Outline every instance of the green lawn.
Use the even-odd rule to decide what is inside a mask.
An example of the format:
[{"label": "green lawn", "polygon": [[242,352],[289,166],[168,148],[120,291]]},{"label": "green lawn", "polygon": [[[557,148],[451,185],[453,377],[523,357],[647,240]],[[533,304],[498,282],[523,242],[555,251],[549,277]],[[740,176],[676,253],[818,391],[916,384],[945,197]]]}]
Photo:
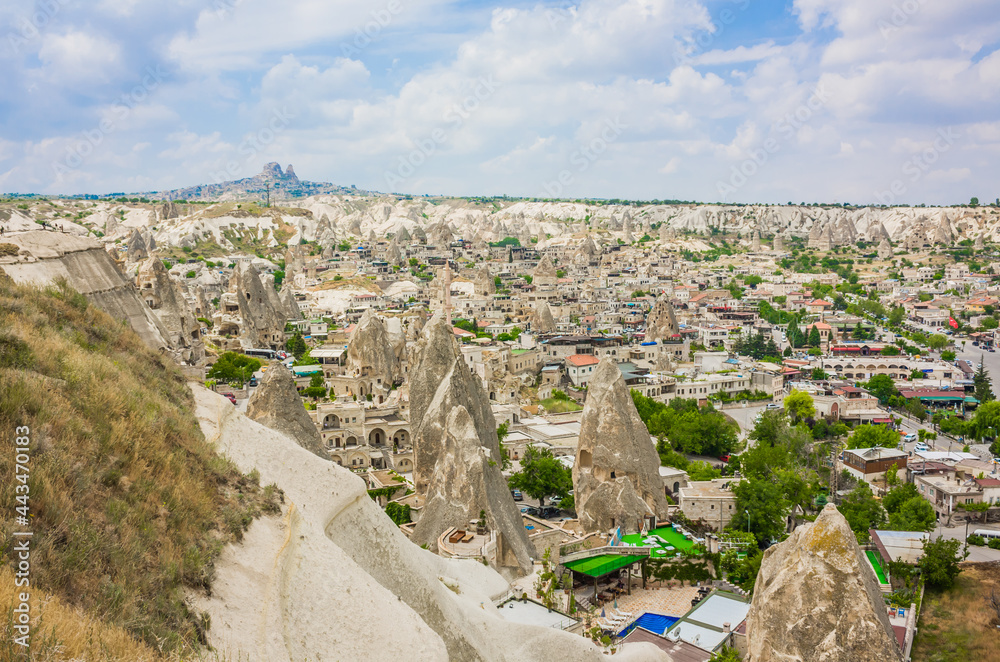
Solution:
[{"label": "green lawn", "polygon": [[866,555],[875,571],[880,583],[884,584],[888,584],[888,581],[882,567],[877,553],[873,550],[866,550]]},{"label": "green lawn", "polygon": [[[690,549],[694,546],[694,542],[685,538],[682,534],[676,532],[670,527],[665,527],[652,530],[649,535],[655,535],[667,541],[668,544],[679,550],[685,550]],[[631,534],[623,536],[623,541],[633,544],[642,544],[643,538],[642,534]]]},{"label": "green lawn", "polygon": [[541,400],[540,403],[548,413],[562,413],[578,411],[583,409],[582,406],[571,400],[564,400],[553,398],[546,398],[548,399]]}]

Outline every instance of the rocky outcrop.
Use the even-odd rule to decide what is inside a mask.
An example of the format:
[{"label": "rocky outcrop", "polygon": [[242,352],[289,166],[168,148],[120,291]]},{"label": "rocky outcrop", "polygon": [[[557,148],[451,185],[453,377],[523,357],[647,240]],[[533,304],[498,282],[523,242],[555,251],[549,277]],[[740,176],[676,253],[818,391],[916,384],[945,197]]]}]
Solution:
[{"label": "rocky outcrop", "polygon": [[3,242],[18,245],[20,251],[18,256],[5,259],[0,266],[15,282],[47,286],[62,278],[91,302],[115,318],[126,321],[149,347],[173,352],[174,348],[169,339],[170,335],[159,319],[143,301],[133,283],[128,281],[100,243],[88,238],[46,231],[33,231],[3,236]]},{"label": "rocky outcrop", "polygon": [[302,319],[302,315],[290,285],[286,285],[281,291],[278,296],[287,320],[298,320]]},{"label": "rocky outcrop", "polygon": [[828,504],[814,522],[800,525],[788,539],[766,551],[761,564],[747,621],[749,655],[748,662],[783,662],[797,660],[823,662],[899,662],[902,657],[890,624],[876,578],[846,520],[833,504]]},{"label": "rocky outcrop", "polygon": [[216,325],[218,332],[224,334],[228,332],[238,335],[246,346],[252,348],[275,348],[283,344],[286,315],[271,282],[265,285],[256,267],[249,261],[240,261],[234,269],[230,279],[228,292],[223,295],[221,303],[222,309],[217,315]]},{"label": "rocky outcrop", "polygon": [[196,318],[182,292],[179,284],[171,279],[161,260],[155,256],[140,263],[137,274],[137,287],[143,300],[161,322],[167,333],[167,337],[173,348],[179,351],[181,359],[191,364],[201,363],[205,356],[204,342],[201,337],[201,323]]},{"label": "rocky outcrop", "polygon": [[655,341],[668,339],[679,334],[679,328],[672,305],[666,296],[659,296],[646,319],[645,341]]},{"label": "rocky outcrop", "polygon": [[496,289],[494,279],[488,267],[484,265],[477,271],[474,283],[474,291],[476,296],[488,297],[496,293]]},{"label": "rocky outcrop", "polygon": [[364,313],[351,335],[347,350],[346,374],[368,380],[373,389],[388,391],[392,385],[402,380],[402,372],[396,355],[385,326],[373,309],[369,308]]},{"label": "rocky outcrop", "polygon": [[145,237],[136,229],[132,233],[128,241],[127,246],[126,254],[128,262],[138,262],[149,258],[149,247]]},{"label": "rocky outcrop", "polygon": [[893,255],[893,249],[888,239],[883,237],[878,247],[877,252],[879,259],[884,260],[891,259]]},{"label": "rocky outcrop", "polygon": [[539,333],[552,333],[556,331],[556,324],[547,302],[543,301],[536,302],[531,321],[532,330]]},{"label": "rocky outcrop", "polygon": [[576,505],[581,526],[586,532],[607,531],[619,526],[629,532],[640,530],[644,519],[654,516],[664,520],[667,515],[667,505],[658,471],[659,459],[647,428],[640,418],[618,366],[605,358],[599,364],[588,386],[588,395],[582,416],[579,440],[573,475]]},{"label": "rocky outcrop", "polygon": [[525,574],[530,571],[533,551],[520,516],[500,469],[501,453],[494,417],[481,382],[468,370],[448,322],[438,314],[425,326],[411,362],[409,393],[414,457],[414,480],[417,493],[425,495],[425,506],[412,535],[414,542],[436,548],[438,537],[450,526],[465,527],[485,510],[488,527],[498,535],[497,567],[510,573]]},{"label": "rocky outcrop", "polygon": [[272,361],[247,402],[246,416],[289,437],[305,449],[322,458],[330,459],[323,446],[322,439],[315,424],[304,407],[291,372],[276,361]]},{"label": "rocky outcrop", "polygon": [[[211,594],[193,596],[194,606],[210,615],[209,643],[232,659],[277,662],[361,660],[393,662],[399,660],[440,661],[599,662],[607,657],[586,638],[560,630],[508,621],[493,602],[510,588],[500,575],[479,563],[441,558],[413,544],[366,493],[363,480],[346,469],[314,457],[283,435],[246,418],[225,399],[195,384],[197,415],[204,435],[244,473],[258,472],[262,484],[275,484],[284,492],[282,515],[255,519],[240,544],[227,546],[216,562]],[[669,657],[647,643],[623,647],[616,656],[624,662],[669,661]]]}]

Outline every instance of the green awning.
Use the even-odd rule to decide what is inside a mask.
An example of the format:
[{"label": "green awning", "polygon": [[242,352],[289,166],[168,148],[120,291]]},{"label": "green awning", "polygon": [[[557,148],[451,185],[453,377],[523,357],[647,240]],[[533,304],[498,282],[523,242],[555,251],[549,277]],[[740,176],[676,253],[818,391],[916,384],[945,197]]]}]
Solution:
[{"label": "green awning", "polygon": [[605,554],[567,563],[563,565],[575,572],[593,577],[600,577],[644,559],[646,556]]}]

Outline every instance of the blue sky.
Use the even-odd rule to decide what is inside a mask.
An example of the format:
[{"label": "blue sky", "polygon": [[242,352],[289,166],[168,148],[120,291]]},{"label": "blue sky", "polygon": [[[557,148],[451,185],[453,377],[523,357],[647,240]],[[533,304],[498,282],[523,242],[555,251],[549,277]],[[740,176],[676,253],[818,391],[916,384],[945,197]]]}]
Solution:
[{"label": "blue sky", "polygon": [[1000,197],[996,175],[1000,163],[1000,6],[993,0],[706,0],[454,1],[442,0],[198,0],[157,3],[147,0],[45,0],[31,4],[0,0],[0,192],[93,193],[166,189],[252,175],[266,162],[293,163],[300,177],[384,191],[462,195],[488,194],[755,202],[955,203]]}]

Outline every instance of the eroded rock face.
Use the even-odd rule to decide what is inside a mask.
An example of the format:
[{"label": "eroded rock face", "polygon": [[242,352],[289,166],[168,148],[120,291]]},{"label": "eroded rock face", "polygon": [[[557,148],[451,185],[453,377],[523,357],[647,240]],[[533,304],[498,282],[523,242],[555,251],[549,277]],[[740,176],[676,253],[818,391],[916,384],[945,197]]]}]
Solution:
[{"label": "eroded rock face", "polygon": [[240,338],[252,348],[277,347],[283,343],[286,318],[277,294],[270,282],[265,286],[256,267],[251,262],[241,262],[234,268],[229,285],[229,292],[233,295],[238,308]]},{"label": "eroded rock face", "polygon": [[279,294],[279,300],[288,320],[298,320],[302,318],[302,314],[294,297],[294,294],[290,285],[285,285]]},{"label": "eroded rock face", "polygon": [[866,561],[846,520],[832,504],[828,504],[814,522],[799,526],[788,539],[765,552],[756,583],[747,623],[749,662],[783,662],[799,660],[814,662],[899,662],[902,657],[891,628],[874,573]]},{"label": "eroded rock face", "polygon": [[402,379],[401,369],[386,327],[372,308],[365,311],[352,334],[347,349],[347,374],[370,379],[374,388],[382,388],[386,390],[394,383]]},{"label": "eroded rock face", "polygon": [[532,318],[532,329],[540,333],[551,333],[556,331],[556,324],[548,304],[544,301],[540,301],[536,306]]},{"label": "eroded rock face", "polygon": [[470,373],[463,360],[449,323],[438,314],[425,327],[413,354],[409,394],[414,453],[414,480],[417,493],[425,495],[426,504],[412,536],[414,542],[436,548],[437,538],[450,526],[466,527],[471,520],[478,519],[481,510],[485,511],[488,527],[499,535],[498,566],[524,575],[530,571],[532,552],[520,515],[500,470],[500,450],[495,421],[481,382]]},{"label": "eroded rock face", "polygon": [[301,446],[318,456],[330,459],[323,446],[321,437],[315,424],[305,409],[300,396],[297,391],[292,373],[277,362],[272,361],[259,384],[248,400],[246,414],[249,418],[289,436]]},{"label": "eroded rock face", "polygon": [[487,266],[484,265],[477,273],[475,278],[474,285],[475,295],[486,297],[493,295],[496,291],[494,279]]},{"label": "eroded rock face", "polygon": [[645,340],[650,341],[668,339],[680,332],[672,304],[665,296],[660,296],[656,301],[646,320],[646,327]]},{"label": "eroded rock face", "polygon": [[201,335],[201,324],[196,318],[181,291],[179,284],[172,280],[159,258],[153,257],[144,261],[139,267],[137,275],[137,285],[141,297],[161,322],[166,330],[172,346],[180,352],[182,360],[194,364],[200,363],[205,357],[204,345]]},{"label": "eroded rock face", "polygon": [[883,238],[881,242],[878,247],[878,255],[879,259],[885,260],[891,258],[893,254],[893,250],[891,245],[887,238]]},{"label": "eroded rock face", "polygon": [[667,505],[658,471],[659,459],[645,424],[641,420],[619,369],[615,363],[605,359],[598,366],[588,386],[588,395],[581,421],[581,428],[573,476],[576,504],[581,525],[586,532],[605,531],[621,526],[626,531],[640,530],[643,518],[653,515],[664,520],[667,515]]}]

